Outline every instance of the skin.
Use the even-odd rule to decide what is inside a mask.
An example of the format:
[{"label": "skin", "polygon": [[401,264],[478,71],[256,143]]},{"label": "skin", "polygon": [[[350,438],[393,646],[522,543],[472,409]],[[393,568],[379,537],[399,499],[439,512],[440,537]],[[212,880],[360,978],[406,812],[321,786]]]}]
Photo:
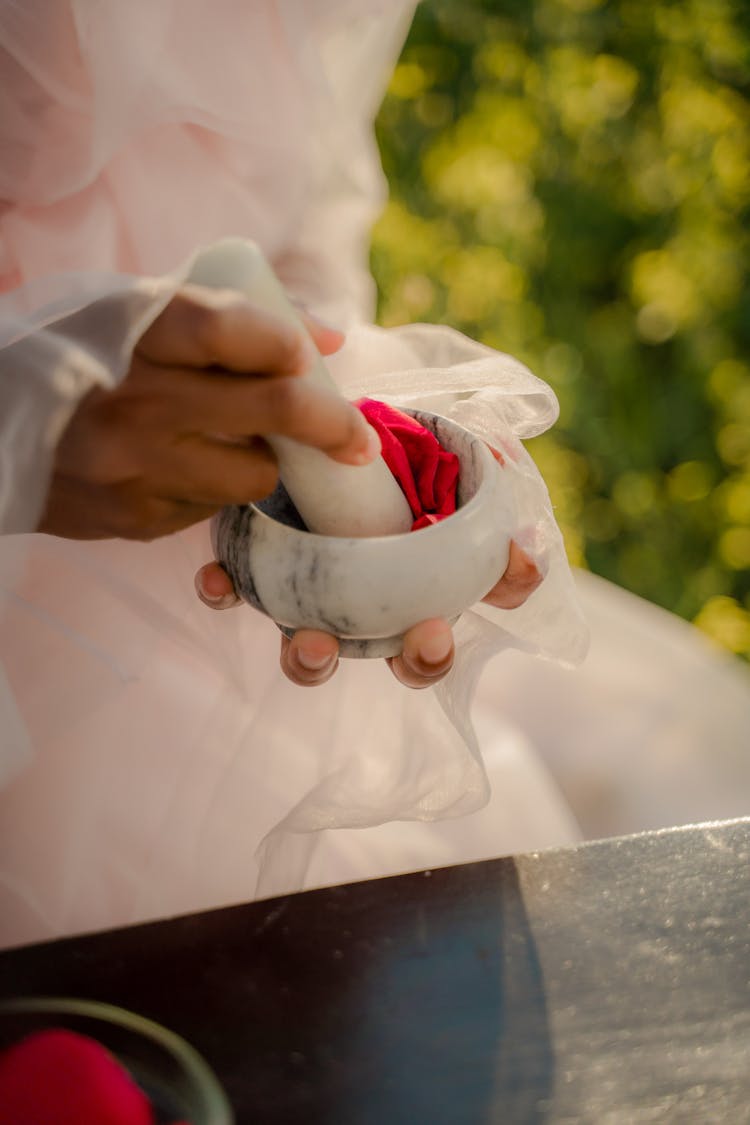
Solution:
[{"label": "skin", "polygon": [[[136,345],[129,371],[117,389],[93,389],[78,405],[57,447],[47,505],[38,530],[63,537],[83,539],[116,538],[151,540],[207,519],[224,505],[246,503],[270,494],[277,482],[277,467],[264,435],[282,434],[319,449],[343,464],[365,464],[380,454],[379,440],[357,409],[337,395],[299,379],[311,362],[313,345],[325,356],[339,349],[344,335],[301,313],[307,332],[291,328],[234,292],[184,286]],[[447,622],[437,619],[420,623],[407,633],[403,654],[388,661],[394,676],[407,687],[426,688],[439,681],[453,665],[453,636]],[[334,637],[307,629],[281,642],[281,666],[288,679],[301,686],[317,686],[329,680],[338,667],[338,646]],[[533,560],[513,542],[507,570],[484,600],[500,608],[513,608],[523,603],[543,579]],[[201,567],[195,579],[199,598],[214,610],[239,604],[229,578],[217,562]]]},{"label": "skin", "polygon": [[[415,689],[423,689],[434,685],[451,670],[455,654],[452,632],[448,623],[441,619],[432,619],[420,623],[406,634],[402,654],[387,661],[395,677],[405,686]],[[332,635],[312,630],[299,630],[292,639],[282,637],[280,663],[286,677],[299,686],[318,686],[328,681],[338,668],[338,643]],[[535,563],[516,543],[512,541],[508,565],[502,577],[483,600],[496,608],[511,609],[520,606],[540,584],[543,577]],[[203,566],[196,575],[196,589],[201,600],[212,609],[225,609],[241,604],[226,573],[217,562]]]},{"label": "skin", "polygon": [[[237,293],[185,286],[139,340],[127,375],[116,389],[93,389],[80,403],[58,444],[46,510],[38,530],[69,538],[157,538],[204,520],[225,504],[242,503],[268,495],[278,481],[276,463],[263,435],[279,433],[323,450],[336,461],[356,465],[371,461],[379,452],[379,441],[358,410],[339,396],[299,378],[309,365],[313,345],[304,333],[259,310]],[[341,334],[308,321],[314,342],[325,354],[342,343]]]}]

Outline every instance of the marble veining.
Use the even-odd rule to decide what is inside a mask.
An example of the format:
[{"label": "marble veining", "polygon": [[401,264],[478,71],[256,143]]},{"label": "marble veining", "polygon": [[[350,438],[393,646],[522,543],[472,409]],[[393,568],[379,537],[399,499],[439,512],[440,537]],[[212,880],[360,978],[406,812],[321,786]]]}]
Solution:
[{"label": "marble veining", "polygon": [[401,650],[404,631],[427,617],[442,616],[452,621],[490,589],[507,565],[510,536],[515,526],[515,506],[501,469],[484,443],[455,422],[414,409],[410,413],[437,436],[443,447],[457,453],[460,463],[458,511],[441,522],[411,533],[367,538],[340,538],[309,533],[282,485],[260,503],[224,508],[212,522],[215,555],[228,571],[241,598],[274,620],[287,636],[300,628],[322,629],[339,637],[342,656],[375,657],[395,655]]}]

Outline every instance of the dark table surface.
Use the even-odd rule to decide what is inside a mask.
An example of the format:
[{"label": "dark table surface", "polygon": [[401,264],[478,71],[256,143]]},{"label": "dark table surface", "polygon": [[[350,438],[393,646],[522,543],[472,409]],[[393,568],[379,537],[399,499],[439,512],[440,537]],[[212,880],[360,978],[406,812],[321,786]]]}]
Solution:
[{"label": "dark table surface", "polygon": [[605,1125],[647,1122],[750,1123],[750,819],[662,832],[327,889],[0,953],[0,995],[39,993],[103,999],[140,1012],[178,1031],[203,1053],[225,1085],[240,1124],[475,1125],[479,1123],[588,1122]]}]

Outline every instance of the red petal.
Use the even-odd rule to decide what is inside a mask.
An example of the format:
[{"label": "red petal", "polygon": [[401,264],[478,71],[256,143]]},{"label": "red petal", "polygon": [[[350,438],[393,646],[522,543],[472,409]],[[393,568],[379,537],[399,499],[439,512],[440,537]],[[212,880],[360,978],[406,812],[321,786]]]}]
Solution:
[{"label": "red petal", "polygon": [[459,471],[458,456],[443,449],[433,434],[410,416],[384,403],[370,399],[361,399],[356,404],[381,438],[383,458],[400,486],[410,505],[414,518],[413,531],[446,517],[456,511],[456,489]]},{"label": "red petal", "polygon": [[154,1116],[149,1101],[127,1072],[105,1048],[93,1039],[63,1029],[53,1029],[32,1034],[0,1055],[0,1125],[154,1125]]}]

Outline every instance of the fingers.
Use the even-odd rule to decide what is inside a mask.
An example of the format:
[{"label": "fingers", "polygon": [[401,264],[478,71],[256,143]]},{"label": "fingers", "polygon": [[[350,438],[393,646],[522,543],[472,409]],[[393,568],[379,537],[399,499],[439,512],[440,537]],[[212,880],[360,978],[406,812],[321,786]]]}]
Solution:
[{"label": "fingers", "polygon": [[391,658],[387,661],[395,677],[405,686],[416,689],[421,689],[432,686],[445,676],[452,666],[454,659],[454,643],[450,626],[443,619],[431,619],[415,626],[405,635],[403,652],[398,656]]},{"label": "fingers", "polygon": [[270,448],[260,439],[251,439],[242,445],[192,434],[161,447],[153,447],[149,456],[142,456],[141,471],[148,474],[151,489],[158,495],[168,499],[202,504],[216,508],[229,504],[244,504],[267,497],[276,487],[278,476],[276,460]]},{"label": "fingers", "polygon": [[[452,665],[454,653],[452,633],[447,623],[438,620],[424,622],[415,627],[406,635],[403,654],[388,661],[397,679],[408,687],[423,688],[431,686],[444,676]],[[291,682],[299,686],[319,686],[331,679],[338,666],[338,643],[332,635],[313,630],[298,630],[292,639],[282,636],[280,658],[281,669]],[[221,610],[235,606],[241,602],[233,590],[230,578],[217,562],[204,565],[195,575],[195,586],[199,599],[211,608]]]},{"label": "fingers", "polygon": [[115,389],[95,388],[81,399],[57,444],[47,505],[39,530],[73,538],[124,538],[149,540],[204,520],[223,504],[245,503],[271,493],[277,481],[276,461],[263,435],[284,435],[313,446],[346,464],[363,465],[379,456],[380,442],[359,411],[335,393],[298,377],[312,367],[316,346],[327,354],[340,348],[344,335],[304,313],[304,324],[290,324],[255,307],[239,293],[185,285],[138,342],[127,375]]},{"label": "fingers", "polygon": [[304,381],[287,379],[257,384],[254,406],[255,429],[250,432],[264,434],[280,434],[322,451],[335,460],[354,465],[366,464],[378,457],[381,450],[380,440],[358,409],[336,393]]},{"label": "fingers", "polygon": [[[387,661],[396,678],[407,687],[419,689],[434,685],[450,670],[454,659],[454,647],[451,629],[446,622],[436,619],[420,623],[407,633],[402,654]],[[300,686],[318,686],[331,679],[338,666],[338,644],[333,636],[315,630],[298,630],[292,638],[282,637],[280,659],[281,669],[290,681]],[[194,577],[198,597],[212,609],[226,609],[239,604],[240,600],[234,592],[230,578],[219,564],[214,562],[203,566]]]},{"label": "fingers", "polygon": [[[429,687],[440,681],[452,667],[455,654],[452,632],[448,624],[439,618],[419,623],[406,634],[402,654],[387,661],[396,678],[407,687],[418,689]],[[483,600],[499,608],[512,609],[522,604],[543,580],[543,573],[534,561],[516,542],[511,541],[507,570],[497,584]]]},{"label": "fingers", "polygon": [[328,681],[334,674],[338,666],[338,643],[334,637],[322,632],[311,630],[298,630],[292,638],[282,637],[280,663],[282,670],[289,680],[299,686],[318,686]]},{"label": "fingers", "polygon": [[[335,460],[354,465],[367,464],[380,454],[380,444],[359,410],[335,392],[308,380],[296,379],[312,366],[314,346],[302,327],[291,326],[257,308],[236,292],[185,286],[140,339],[129,378],[98,407],[110,429],[117,430],[135,414],[140,428],[186,433],[246,435],[279,434],[320,449]],[[341,346],[343,334],[305,314],[300,314],[322,351],[329,353]]]},{"label": "fingers", "polygon": [[[236,291],[207,288],[188,284],[177,292],[170,303],[140,339],[137,352],[154,363],[200,367],[218,365],[234,371],[296,374],[306,367],[310,358],[310,346],[304,331],[255,305]],[[346,337],[342,331],[323,322],[303,308],[297,308],[299,317],[317,350],[323,355],[332,354],[340,349]]]},{"label": "fingers", "polygon": [[196,592],[200,600],[211,609],[222,610],[241,604],[241,600],[235,592],[230,577],[219,563],[212,562],[200,568],[194,578]]},{"label": "fingers", "polygon": [[323,451],[336,460],[355,465],[368,463],[380,454],[380,441],[360,411],[336,392],[307,381],[294,378],[238,378],[208,371],[151,368],[153,379],[145,371],[134,387],[126,389],[123,385],[121,399],[127,393],[138,396],[137,407],[156,429],[171,427],[184,433],[223,434],[244,436],[283,435]]},{"label": "fingers", "polygon": [[153,363],[167,366],[204,367],[217,366],[240,373],[299,374],[309,366],[313,349],[302,330],[258,308],[237,292],[186,285],[179,291],[140,339],[135,352]]},{"label": "fingers", "polygon": [[[322,632],[311,630],[298,630],[292,639],[282,636],[280,656],[280,663],[282,670],[289,680],[299,686],[318,686],[328,681],[338,668],[338,643],[334,637]],[[202,566],[195,575],[195,587],[199,599],[211,609],[222,610],[239,605],[241,600],[234,591],[231,580],[219,563],[213,562]]]},{"label": "fingers", "polygon": [[102,539],[117,538],[146,541],[174,533],[211,517],[217,509],[216,505],[209,506],[160,498],[145,493],[139,483],[130,481],[106,485],[56,473],[48,496],[46,508],[38,527],[40,532],[70,539]]},{"label": "fingers", "polygon": [[304,308],[298,310],[301,318],[315,345],[320,353],[325,356],[332,354],[339,350],[345,341],[345,334],[338,329],[319,320]]},{"label": "fingers", "polygon": [[513,609],[523,604],[542,582],[544,574],[537,564],[515,541],[511,541],[508,564],[503,576],[483,600],[497,608]]}]

